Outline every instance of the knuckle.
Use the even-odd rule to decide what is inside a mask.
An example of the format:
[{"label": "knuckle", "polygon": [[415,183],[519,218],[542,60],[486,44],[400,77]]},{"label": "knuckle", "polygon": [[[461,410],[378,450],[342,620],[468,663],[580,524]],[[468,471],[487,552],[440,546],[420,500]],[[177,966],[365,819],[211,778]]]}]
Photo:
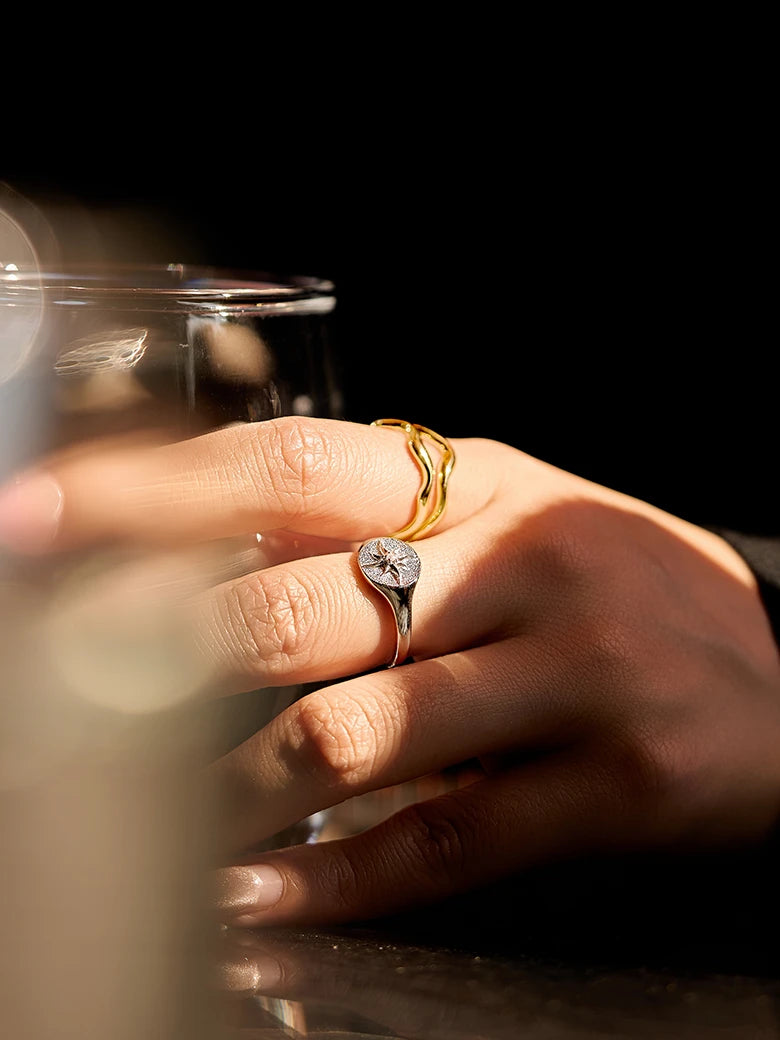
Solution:
[{"label": "knuckle", "polygon": [[285,417],[264,426],[264,437],[251,436],[248,441],[253,454],[253,471],[257,476],[263,492],[267,493],[268,486],[288,513],[294,516],[300,513],[303,500],[310,499],[328,486],[337,448],[334,436],[327,437],[319,425],[301,417]]},{"label": "knuckle", "polygon": [[[595,728],[597,732],[614,721],[619,726],[632,717],[632,710],[641,706],[644,699],[645,663],[637,650],[637,641],[631,630],[632,623],[618,617],[611,606],[591,601],[585,604],[568,604],[560,609],[553,605],[538,616],[535,622],[537,629],[532,635],[521,633],[524,647],[532,650],[541,683],[552,692],[557,691],[561,706],[566,705],[568,721],[579,729]],[[576,691],[576,696],[560,697],[560,690]]]},{"label": "knuckle", "polygon": [[638,804],[648,796],[654,800],[667,784],[668,779],[666,753],[662,744],[655,740],[649,740],[640,732],[618,733],[613,736],[609,759],[620,778],[621,789],[626,792],[628,804]]},{"label": "knuckle", "polygon": [[680,796],[686,784],[685,775],[688,769],[678,741],[651,734],[636,727],[630,730],[615,731],[610,735],[608,748],[598,758],[602,765],[605,789],[611,793],[616,804],[616,816],[630,832],[634,828],[646,836],[661,835],[680,806]]},{"label": "knuckle", "polygon": [[559,527],[539,521],[535,524],[532,520],[526,545],[524,564],[529,574],[536,578],[536,587],[546,590],[545,595],[554,597],[556,601],[569,602],[574,594],[580,598],[594,588],[601,579],[599,554],[593,542],[574,524]]},{"label": "knuckle", "polygon": [[[574,626],[570,637],[579,651],[577,666],[581,681],[592,690],[606,710],[610,710],[610,701],[618,690],[636,690],[641,686],[642,662],[638,659],[636,638],[630,627],[610,606],[606,607],[591,605],[591,612],[584,612]],[[623,699],[619,698],[616,703],[618,707],[623,705]]]},{"label": "knuckle", "polygon": [[334,843],[327,857],[323,857],[317,876],[317,885],[319,893],[325,904],[338,912],[340,908],[347,907],[354,901],[356,894],[361,890],[360,877],[361,871],[346,849]]},{"label": "knuckle", "polygon": [[310,649],[319,615],[317,586],[302,581],[293,573],[285,570],[258,574],[236,583],[229,592],[226,607],[227,623],[241,658],[252,669],[259,667],[266,671],[279,672],[300,666],[310,654]]},{"label": "knuckle", "polygon": [[632,565],[631,546],[635,545],[635,538],[626,536],[634,533],[634,519],[621,515],[618,510],[596,501],[586,501],[579,498],[561,507],[565,511],[557,522],[551,523],[549,514],[544,510],[529,519],[524,527],[527,564],[533,567],[537,576],[560,587],[562,594],[603,590],[606,584],[625,583],[625,568]]},{"label": "knuckle", "polygon": [[394,728],[387,709],[378,699],[340,696],[337,700],[322,693],[313,693],[298,702],[292,715],[293,737],[296,751],[304,769],[320,785],[343,792],[356,792],[365,786],[392,750]]},{"label": "knuckle", "polygon": [[444,809],[446,796],[433,802],[421,802],[409,806],[398,814],[398,819],[407,847],[408,859],[418,877],[426,878],[433,886],[438,887],[444,882],[454,883],[468,871],[470,858],[467,846],[467,832],[469,828],[462,815],[452,819]]},{"label": "knuckle", "polygon": [[660,804],[680,804],[681,798],[685,799],[685,793],[698,774],[702,758],[696,746],[681,734],[671,734],[657,733],[652,736],[648,735],[642,740],[636,741],[631,758],[632,775],[643,791],[651,794],[654,800]]}]

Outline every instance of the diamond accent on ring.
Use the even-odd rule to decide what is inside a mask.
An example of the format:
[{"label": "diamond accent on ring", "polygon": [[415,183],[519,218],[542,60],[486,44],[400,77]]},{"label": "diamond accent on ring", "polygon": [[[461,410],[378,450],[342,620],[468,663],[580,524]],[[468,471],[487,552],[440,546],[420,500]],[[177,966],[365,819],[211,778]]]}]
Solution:
[{"label": "diamond accent on ring", "polygon": [[374,584],[403,589],[413,586],[419,578],[421,563],[418,555],[408,544],[392,537],[386,536],[367,541],[359,550],[358,563],[365,576]]}]

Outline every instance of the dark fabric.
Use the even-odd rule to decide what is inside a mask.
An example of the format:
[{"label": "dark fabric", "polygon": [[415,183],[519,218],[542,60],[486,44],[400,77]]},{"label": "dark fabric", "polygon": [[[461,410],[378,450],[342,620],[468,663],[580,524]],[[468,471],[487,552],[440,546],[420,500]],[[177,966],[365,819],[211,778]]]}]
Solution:
[{"label": "dark fabric", "polygon": [[724,539],[744,558],[756,578],[760,595],[768,615],[776,640],[780,646],[780,535],[774,537],[750,534],[724,529],[713,528]]}]

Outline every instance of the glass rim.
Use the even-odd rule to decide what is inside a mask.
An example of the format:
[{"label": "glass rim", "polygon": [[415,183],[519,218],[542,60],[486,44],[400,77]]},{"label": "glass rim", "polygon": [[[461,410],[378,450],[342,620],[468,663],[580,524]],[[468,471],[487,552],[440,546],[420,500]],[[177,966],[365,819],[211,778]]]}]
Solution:
[{"label": "glass rim", "polygon": [[181,263],[155,264],[76,263],[60,267],[24,267],[13,264],[0,265],[0,303],[45,302],[54,305],[123,305],[137,309],[145,306],[151,309],[204,309],[222,311],[246,310],[328,312],[335,303],[333,281],[316,276],[284,275],[260,271]]}]

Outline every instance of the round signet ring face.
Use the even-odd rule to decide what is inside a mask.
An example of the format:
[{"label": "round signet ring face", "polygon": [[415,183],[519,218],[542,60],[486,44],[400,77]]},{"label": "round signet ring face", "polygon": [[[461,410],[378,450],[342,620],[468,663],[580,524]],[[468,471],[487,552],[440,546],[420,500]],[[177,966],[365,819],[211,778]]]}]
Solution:
[{"label": "round signet ring face", "polygon": [[407,543],[389,536],[369,540],[361,546],[358,552],[358,566],[365,577],[384,597],[392,607],[397,633],[396,650],[389,667],[402,663],[407,659],[411,640],[411,606],[412,598],[421,570],[421,561],[415,550]]}]

